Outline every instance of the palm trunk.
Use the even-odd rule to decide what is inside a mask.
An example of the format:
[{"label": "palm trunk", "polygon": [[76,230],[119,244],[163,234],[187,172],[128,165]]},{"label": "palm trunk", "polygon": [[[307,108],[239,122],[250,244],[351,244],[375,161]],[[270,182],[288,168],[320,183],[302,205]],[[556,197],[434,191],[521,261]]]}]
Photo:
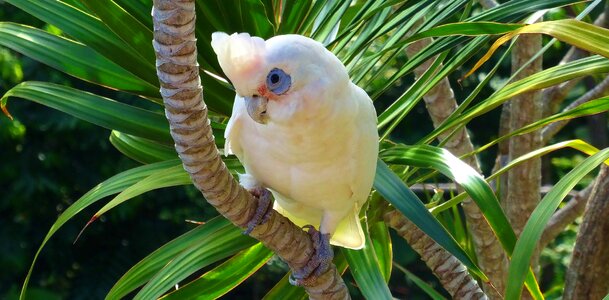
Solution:
[{"label": "palm trunk", "polygon": [[434,273],[440,281],[442,285],[454,299],[475,300],[483,300],[488,299],[486,295],[480,288],[477,282],[469,274],[466,267],[455,257],[444,249],[399,212],[395,210],[390,210],[383,215],[385,222],[407,241],[410,246],[421,256],[421,258]]},{"label": "palm trunk", "polygon": [[563,299],[567,300],[578,299],[603,299],[609,292],[609,254],[606,253],[609,246],[609,217],[609,166],[603,165],[600,172],[595,181],[584,215],[583,222],[579,229],[573,254],[571,263],[566,273],[565,288]]},{"label": "palm trunk", "polygon": [[[258,205],[257,200],[237,183],[229,172],[221,158],[216,147],[207,115],[207,108],[204,102],[197,61],[195,30],[195,11],[194,0],[154,0],[153,16],[154,24],[154,46],[157,56],[156,65],[166,112],[176,149],[195,186],[202,192],[206,200],[235,225],[245,228],[249,220],[253,217]],[[268,220],[255,228],[250,235],[260,241],[279,256],[294,270],[302,268],[314,253],[312,242],[307,233],[273,210]],[[305,287],[310,299],[349,299],[348,290],[333,264],[326,272],[308,281]]]},{"label": "palm trunk", "polygon": [[[503,279],[506,269],[506,258],[503,250],[483,215],[475,203],[469,198],[462,203],[468,225],[471,230],[479,265],[494,285],[485,284],[485,291],[493,300],[502,298],[497,291],[503,290]],[[453,91],[446,77],[424,96],[426,107],[435,127],[439,126],[457,107],[457,103]],[[455,155],[459,156],[474,151],[474,147],[466,130],[461,129],[443,146]],[[413,56],[431,43],[431,39],[423,39],[409,45],[406,51],[409,56]],[[420,77],[431,65],[434,59],[429,59],[414,70],[415,76]],[[470,156],[464,161],[480,173],[479,164],[475,156]],[[448,138],[448,133],[438,137],[442,141]],[[422,259],[427,261],[426,257],[422,255]]]}]

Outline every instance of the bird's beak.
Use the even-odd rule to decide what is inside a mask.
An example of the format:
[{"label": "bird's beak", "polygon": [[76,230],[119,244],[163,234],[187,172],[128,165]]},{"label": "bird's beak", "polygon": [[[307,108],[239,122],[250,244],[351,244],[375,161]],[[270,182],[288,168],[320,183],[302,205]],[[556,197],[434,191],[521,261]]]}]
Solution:
[{"label": "bird's beak", "polygon": [[251,118],[258,123],[262,124],[266,124],[268,121],[267,108],[268,98],[257,96],[256,95],[249,97],[244,97],[247,111]]}]

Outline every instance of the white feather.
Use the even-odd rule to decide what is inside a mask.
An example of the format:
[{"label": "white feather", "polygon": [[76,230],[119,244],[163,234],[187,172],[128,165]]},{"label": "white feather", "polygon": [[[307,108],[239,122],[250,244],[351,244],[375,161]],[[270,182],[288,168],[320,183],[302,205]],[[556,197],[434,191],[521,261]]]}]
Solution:
[{"label": "white feather", "polygon": [[[269,100],[268,108],[269,120],[267,124],[256,123],[247,113],[243,98],[236,96],[232,115],[225,132],[226,142],[225,151],[236,155],[244,165],[247,176],[241,176],[242,184],[250,186],[263,186],[270,189],[276,201],[274,208],[298,225],[314,225],[323,233],[332,233],[331,244],[356,249],[363,247],[365,242],[359,218],[360,209],[367,199],[374,179],[378,149],[378,134],[376,128],[376,113],[369,97],[363,90],[349,81],[344,67],[338,59],[316,42],[301,36],[278,36],[266,42],[265,51],[261,59],[266,64],[259,67],[262,75],[258,74],[249,79],[252,83],[246,83],[243,74],[229,74],[238,67],[224,65],[223,69],[236,86],[255,86],[265,82],[257,82],[272,68],[279,66],[290,72],[294,81],[289,92],[275,100]],[[214,50],[232,52],[232,46],[224,50],[221,35]],[[255,89],[250,90],[242,89],[243,93],[256,93]]]}]

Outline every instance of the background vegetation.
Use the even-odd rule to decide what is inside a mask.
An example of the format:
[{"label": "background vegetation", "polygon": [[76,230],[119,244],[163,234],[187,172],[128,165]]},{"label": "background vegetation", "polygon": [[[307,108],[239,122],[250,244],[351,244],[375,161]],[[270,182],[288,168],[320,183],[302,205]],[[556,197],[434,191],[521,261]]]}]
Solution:
[{"label": "background vegetation", "polygon": [[[141,164],[118,151],[108,140],[108,130],[33,102],[14,99],[10,104],[10,112],[16,120],[0,117],[0,149],[2,160],[0,167],[0,241],[0,268],[8,271],[0,273],[0,298],[12,299],[17,297],[35,253],[48,230],[66,208],[97,184],[117,173],[133,168]],[[32,274],[28,295],[33,299],[102,299],[120,277],[136,263],[164,244],[196,226],[186,220],[207,221],[217,214],[190,185],[160,189],[135,197],[127,203],[116,207],[89,226],[77,242],[73,244],[79,232],[104,203],[95,203],[65,224],[43,249]],[[0,48],[0,94],[4,94],[22,81],[44,81],[69,86],[157,112],[163,108],[132,94],[113,90],[68,76],[35,60],[7,48]],[[423,300],[431,296],[417,284],[416,278],[422,278],[432,288],[448,297],[435,277],[406,243],[391,230],[394,253],[393,262],[399,267],[393,268],[389,287],[394,297]],[[547,298],[557,298],[562,294],[564,275],[578,228],[577,223],[571,225],[541,253],[539,282]],[[471,94],[478,83],[498,64],[498,70],[489,84],[483,86],[477,99],[487,99],[512,75],[509,59],[500,61],[501,54],[497,54],[471,77],[458,82],[483,53],[476,53],[448,76],[456,98],[461,101]],[[229,293],[227,297],[259,299],[285,275],[287,267],[277,259],[271,259],[262,269]],[[605,114],[573,120],[554,140],[581,139],[601,149],[608,146],[607,119]],[[424,105],[420,101],[391,133],[390,139],[396,143],[415,144],[434,129]],[[579,152],[567,149],[544,157],[542,172],[545,185],[551,186],[586,157]],[[473,144],[478,147],[498,138],[501,110],[495,109],[468,124]],[[30,25],[55,35],[71,37],[57,27],[46,23],[5,2],[0,1],[0,21]],[[375,101],[378,113],[382,112],[415,82],[414,75],[410,74],[400,78]],[[372,94],[379,91],[408,60],[406,53],[399,53],[366,88]],[[460,210],[454,210],[449,214],[443,214],[440,219],[459,240],[460,244],[472,254],[472,242],[460,226],[447,224],[464,216]],[[543,57],[543,66],[556,66],[570,48],[567,44],[554,42]],[[545,14],[544,19],[551,20],[577,16],[588,4],[555,7]],[[603,78],[599,75],[588,77],[571,90],[562,108],[594,87]],[[492,148],[479,156],[483,175],[491,175],[498,149]],[[342,28],[353,18],[364,1],[357,1],[343,16]],[[345,277],[354,298],[362,297],[353,278],[347,272]],[[369,51],[382,48],[391,34],[374,40]],[[478,2],[468,2],[466,7],[475,15],[485,10]],[[602,4],[586,16],[589,23],[602,13]],[[216,262],[192,274],[188,279],[194,279],[220,263]],[[144,8],[131,10],[149,13],[150,0],[134,2]],[[458,22],[462,16],[457,12],[443,19],[441,23]],[[595,174],[589,174],[576,188],[581,189],[593,181]],[[63,1],[87,11],[86,1]],[[426,203],[432,198],[433,191],[417,192]],[[448,181],[443,177],[437,177],[427,182],[435,183]],[[458,47],[449,52],[453,55],[463,48]],[[451,191],[446,191],[445,199],[451,198]],[[404,275],[401,266],[411,272]]]}]

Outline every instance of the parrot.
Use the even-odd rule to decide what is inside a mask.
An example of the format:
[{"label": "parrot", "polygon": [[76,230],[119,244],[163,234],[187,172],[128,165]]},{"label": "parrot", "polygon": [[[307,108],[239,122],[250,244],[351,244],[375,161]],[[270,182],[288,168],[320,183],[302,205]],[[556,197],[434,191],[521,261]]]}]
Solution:
[{"label": "parrot", "polygon": [[378,154],[377,115],[372,101],[365,91],[352,82],[343,63],[320,43],[310,38],[297,34],[277,35],[266,40],[246,33],[234,33],[214,32],[210,43],[222,70],[235,88],[236,94],[231,115],[225,131],[224,155],[234,154],[244,166],[245,173],[239,176],[240,184],[250,191],[268,189],[274,198],[273,209],[301,227],[306,227],[320,234],[321,254],[331,254],[330,244],[352,249],[362,249],[366,242],[359,216],[360,210],[368,198],[374,179]]}]

